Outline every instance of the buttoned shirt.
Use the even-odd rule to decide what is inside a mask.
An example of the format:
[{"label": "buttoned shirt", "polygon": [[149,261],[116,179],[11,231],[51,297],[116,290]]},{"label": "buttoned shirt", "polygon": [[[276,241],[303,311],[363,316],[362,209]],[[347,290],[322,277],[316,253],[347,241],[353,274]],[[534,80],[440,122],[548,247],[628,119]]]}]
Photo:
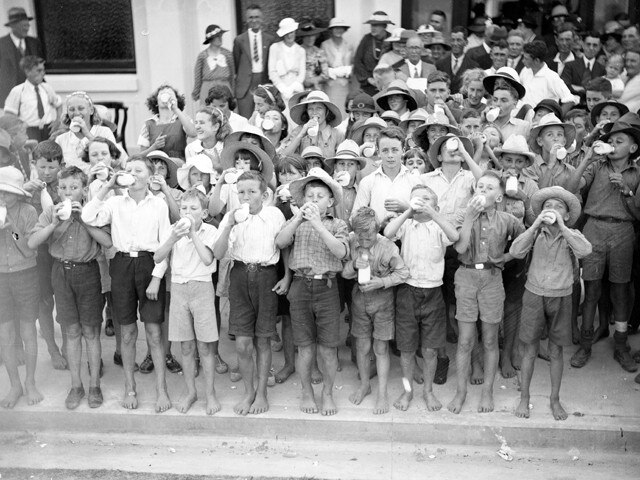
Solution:
[{"label": "buttoned shirt", "polygon": [[521,135],[525,138],[528,138],[531,128],[531,124],[529,121],[517,118],[510,116],[508,120],[505,124],[501,126],[497,126],[501,133],[503,138],[506,139],[513,135]]},{"label": "buttoned shirt", "polygon": [[575,167],[571,166],[560,160],[556,160],[556,164],[551,169],[538,153],[534,160],[533,164],[522,171],[522,175],[530,178],[537,183],[539,188],[545,188],[551,186],[560,186],[565,188],[570,178],[575,170]]},{"label": "buttoned shirt", "polygon": [[360,247],[355,233],[351,233],[349,239],[350,261],[346,262],[342,274],[343,278],[349,279],[353,279],[357,277],[357,271],[354,267],[353,261],[364,254],[368,254],[368,261],[371,271],[371,278],[376,277],[381,279],[385,289],[398,285],[406,281],[409,276],[409,269],[405,264],[400,254],[398,247],[391,241],[378,233],[375,243],[369,248]]},{"label": "buttoned shirt", "polygon": [[49,84],[43,82],[38,85],[38,94],[43,105],[44,115],[41,119],[38,115],[38,106],[37,97],[34,84],[26,80],[24,83],[16,86],[11,90],[5,102],[4,109],[6,113],[11,113],[16,115],[30,127],[40,127],[41,121],[44,126],[56,120],[57,116],[56,108],[62,105],[62,101]]},{"label": "buttoned shirt", "polygon": [[421,182],[435,192],[438,198],[438,203],[439,211],[449,222],[454,223],[456,219],[456,212],[465,208],[472,195],[472,189],[475,182],[475,178],[472,172],[461,167],[450,182],[442,171],[441,166],[432,172],[429,172],[420,176]]},{"label": "buttoned shirt", "polygon": [[19,38],[12,33],[14,32],[10,32],[9,35],[16,48],[16,49],[20,50],[24,52],[26,51],[26,46],[24,38]]},{"label": "buttoned shirt", "polygon": [[[505,194],[501,203],[495,205],[497,209],[511,214],[520,220],[523,224],[528,225],[532,224],[536,217],[532,209],[530,203],[528,209],[525,208],[525,204],[522,200],[508,196]],[[529,199],[539,190],[538,185],[531,179],[522,175],[521,174],[518,178],[519,187]]]},{"label": "buttoned shirt", "polygon": [[548,68],[546,62],[539,71],[534,74],[532,69],[527,67],[523,68],[520,74],[520,81],[526,89],[526,93],[522,100],[527,104],[534,107],[541,101],[545,99],[551,99],[563,103],[572,102],[576,104],[580,103],[580,97],[572,94],[567,86],[557,73]]},{"label": "buttoned shirt", "polygon": [[0,273],[8,273],[22,271],[36,266],[37,251],[19,247],[17,241],[26,237],[36,224],[38,219],[37,212],[33,206],[19,200],[15,205],[7,209],[6,223],[11,223],[11,225],[0,229]]},{"label": "buttoned shirt", "polygon": [[462,64],[464,60],[465,54],[460,55],[462,56],[456,57],[452,54],[451,57],[451,64],[452,72],[455,76],[456,75],[462,65]]},{"label": "buttoned shirt", "polygon": [[410,60],[406,59],[405,61],[407,65],[409,73],[409,76],[413,78],[419,78],[421,75],[421,62],[420,60],[417,64],[413,64]]},{"label": "buttoned shirt", "polygon": [[[609,160],[605,159],[596,162],[588,166],[583,175],[583,186],[589,190],[584,206],[584,214],[594,217],[603,217],[634,222],[634,217],[628,210],[624,202],[628,201],[622,194],[619,187],[612,183],[609,179],[609,175],[615,172]],[[623,181],[635,195],[640,184],[640,168],[630,161],[621,171]]]},{"label": "buttoned shirt", "polygon": [[[344,141],[344,135],[340,133],[337,129],[326,124],[325,127],[319,131],[317,137],[312,137],[307,134],[302,138],[298,149],[300,154],[305,148],[312,146],[316,146],[320,148],[324,157],[326,158],[335,157],[337,146]],[[303,127],[299,126],[291,133],[294,138]]]},{"label": "buttoned shirt", "polygon": [[[255,32],[251,29],[249,29],[248,32],[250,47],[250,54],[252,66],[252,73],[262,73],[263,69],[262,48],[262,39],[261,30]],[[254,53],[256,50],[255,43],[257,43],[258,61],[255,61],[254,57]]]},{"label": "buttoned shirt", "polygon": [[[211,282],[211,276],[216,270],[216,260],[214,259],[210,265],[205,265],[198,253],[191,238],[187,235],[180,238],[173,246],[171,252],[171,282],[181,284],[191,281]],[[213,251],[214,245],[218,237],[218,230],[213,226],[203,222],[202,223],[196,234],[205,246]],[[171,233],[172,226],[164,234],[162,240],[163,244],[168,239]]]}]

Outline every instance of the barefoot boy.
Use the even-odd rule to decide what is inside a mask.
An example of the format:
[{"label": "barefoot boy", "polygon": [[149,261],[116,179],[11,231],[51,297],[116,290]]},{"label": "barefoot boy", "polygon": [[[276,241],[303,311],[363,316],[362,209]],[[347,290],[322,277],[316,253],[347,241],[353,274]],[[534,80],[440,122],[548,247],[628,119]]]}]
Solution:
[{"label": "barefoot boy", "polygon": [[[241,207],[226,214],[219,226],[219,236],[214,249],[216,259],[229,258],[234,262],[230,275],[229,298],[230,304],[229,333],[234,335],[240,370],[245,388],[245,397],[233,408],[237,415],[258,414],[268,411],[267,384],[271,362],[271,337],[276,330],[277,298],[278,281],[277,266],[281,253],[276,244],[276,237],[286,222],[284,216],[277,207],[263,205],[268,196],[266,179],[257,171],[248,171],[241,175],[237,183],[237,193]],[[258,380],[257,389],[254,385],[254,345],[255,343]],[[239,216],[244,209],[243,205],[248,205],[248,216],[245,220]]]},{"label": "barefoot boy", "polygon": [[[390,240],[378,234],[380,227],[374,210],[368,207],[362,207],[353,216],[351,224],[354,231],[350,236],[350,259],[345,264],[342,274],[345,279],[359,279],[353,289],[351,306],[352,326],[351,334],[356,338],[357,361],[361,385],[349,398],[351,402],[357,405],[371,392],[370,381],[370,363],[371,339],[373,335],[373,349],[375,354],[378,379],[378,390],[373,414],[387,413],[389,409],[387,386],[390,359],[388,342],[394,338],[395,297],[393,287],[406,281],[409,275],[409,269],[405,266],[397,246]],[[369,269],[369,279],[360,282],[360,269]]]},{"label": "barefoot boy", "polygon": [[555,186],[539,190],[531,198],[532,208],[537,217],[531,227],[514,241],[510,249],[511,256],[523,259],[533,247],[533,251],[523,297],[522,320],[519,335],[525,346],[525,353],[521,364],[522,372],[521,399],[516,411],[516,416],[529,419],[530,385],[540,341],[546,326],[548,330],[551,384],[550,406],[555,420],[564,420],[568,417],[559,400],[559,394],[563,368],[563,346],[572,345],[571,317],[574,262],[591,253],[591,245],[579,231],[567,228],[578,219],[581,209],[578,198],[561,187]]},{"label": "barefoot boy", "polygon": [[333,387],[338,364],[337,347],[340,342],[339,326],[340,306],[336,274],[342,272],[342,262],[349,254],[347,225],[344,221],[328,215],[328,208],[341,202],[342,188],[324,170],[312,169],[307,176],[290,184],[290,191],[300,209],[287,223],[277,237],[277,246],[281,249],[293,244],[288,267],[294,271],[294,279],[288,294],[292,322],[294,341],[299,350],[297,370],[300,374],[302,386],[301,410],[306,413],[317,413],[318,409],[311,381],[311,364],[316,355],[316,344],[322,358],[323,385],[321,411],[322,415],[333,415],[338,412],[333,397]]},{"label": "barefoot boy", "polygon": [[464,213],[462,225],[459,229],[460,238],[454,247],[458,253],[461,264],[455,275],[455,291],[457,302],[456,317],[459,329],[459,339],[456,356],[457,374],[457,390],[454,398],[447,407],[453,413],[460,413],[466,397],[471,353],[476,336],[476,322],[479,316],[481,321],[484,352],[484,378],[480,403],[478,407],[479,412],[493,412],[493,385],[498,363],[498,329],[503,316],[503,308],[505,296],[501,272],[505,263],[511,259],[510,254],[504,253],[508,239],[516,237],[525,230],[522,223],[511,214],[496,210],[496,204],[502,201],[504,188],[501,178],[494,171],[487,171],[477,182],[475,193]]},{"label": "barefoot boy", "polygon": [[[72,410],[78,407],[85,393],[81,378],[82,339],[85,339],[90,377],[88,403],[91,408],[102,406],[103,399],[100,383],[100,371],[101,353],[100,334],[102,319],[103,302],[99,267],[96,259],[101,251],[101,247],[110,248],[112,244],[110,234],[102,229],[86,225],[81,219],[82,203],[88,190],[88,178],[78,167],[67,167],[58,174],[58,192],[61,202],[44,210],[29,238],[28,245],[32,250],[45,243],[53,260],[51,280],[56,300],[57,320],[63,327],[68,339],[66,352],[71,378],[71,388],[65,401],[67,409]],[[71,215],[67,217],[66,202],[71,202]]]},{"label": "barefoot boy", "polygon": [[392,239],[397,237],[402,243],[401,254],[410,271],[410,277],[398,288],[396,300],[396,340],[398,348],[401,352],[401,362],[405,391],[393,405],[400,410],[407,410],[413,397],[412,386],[414,375],[415,353],[421,343],[423,360],[424,396],[428,411],[438,411],[442,405],[433,393],[432,387],[437,365],[437,349],[445,349],[446,327],[446,314],[442,291],[446,248],[459,239],[458,231],[438,210],[438,197],[430,188],[423,185],[417,185],[412,190],[410,208],[389,223],[385,229],[385,236]]},{"label": "barefoot boy", "polygon": [[222,408],[215,395],[214,382],[214,365],[213,342],[218,341],[218,333],[214,300],[215,294],[211,276],[216,270],[213,250],[217,235],[217,228],[202,221],[208,216],[206,195],[193,187],[183,194],[180,200],[180,217],[188,220],[187,225],[177,222],[164,234],[165,240],[153,257],[157,265],[171,255],[171,298],[169,314],[169,342],[181,342],[183,366],[187,394],[176,407],[182,413],[186,413],[197,398],[195,379],[197,370],[196,361],[196,341],[200,360],[203,366],[205,379],[206,413],[211,416]]}]

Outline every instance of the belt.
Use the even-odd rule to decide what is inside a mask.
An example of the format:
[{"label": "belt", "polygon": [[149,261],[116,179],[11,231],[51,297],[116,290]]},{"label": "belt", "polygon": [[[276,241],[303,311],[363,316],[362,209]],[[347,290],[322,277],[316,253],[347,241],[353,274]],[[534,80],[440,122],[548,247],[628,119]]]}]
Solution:
[{"label": "belt", "polygon": [[596,220],[608,223],[613,223],[617,224],[618,223],[623,223],[632,222],[632,220],[628,220],[618,219],[610,217],[597,217],[593,216],[592,218]]},{"label": "belt", "polygon": [[269,264],[251,263],[247,263],[234,260],[234,267],[237,266],[243,267],[249,272],[256,272],[258,271],[276,267],[276,264]]},{"label": "belt", "polygon": [[305,275],[297,273],[293,276],[309,281],[319,281],[326,282],[328,288],[331,288],[334,280],[335,280],[335,275],[324,274],[310,275]]},{"label": "belt", "polygon": [[144,251],[140,251],[124,252],[118,251],[115,255],[120,255],[126,257],[135,258],[148,256],[152,256],[155,254],[152,252]]},{"label": "belt", "polygon": [[63,260],[55,258],[54,259],[54,260],[61,264],[62,264],[63,268],[68,270],[73,268],[76,267],[84,267],[97,262],[95,259],[88,262],[78,262],[67,260]]},{"label": "belt", "polygon": [[482,262],[484,263],[468,264],[460,264],[461,267],[469,269],[481,270],[492,269],[499,269],[499,267],[492,263],[488,262]]}]

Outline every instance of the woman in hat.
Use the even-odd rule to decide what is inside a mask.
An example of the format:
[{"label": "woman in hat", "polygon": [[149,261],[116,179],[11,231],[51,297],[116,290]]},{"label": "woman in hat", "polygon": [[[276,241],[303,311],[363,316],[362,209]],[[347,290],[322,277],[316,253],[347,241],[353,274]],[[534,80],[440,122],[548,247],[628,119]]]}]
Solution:
[{"label": "woman in hat", "polygon": [[387,88],[384,92],[377,97],[376,102],[382,111],[391,110],[395,112],[399,115],[401,121],[408,119],[411,112],[417,108],[417,103],[413,95],[408,88],[405,82],[398,80],[394,80]]},{"label": "woman in hat", "polygon": [[299,28],[296,33],[297,38],[301,39],[301,45],[305,51],[306,57],[306,71],[305,78],[303,83],[305,87],[314,90],[321,90],[329,77],[327,57],[324,51],[315,45],[318,35],[325,30],[321,28],[317,28],[310,18],[306,18],[302,20]]},{"label": "woman in hat", "polygon": [[343,38],[344,34],[351,26],[343,20],[335,18],[331,18],[329,25],[330,38],[324,41],[321,46],[327,58],[329,80],[326,82],[325,91],[331,100],[338,105],[344,118],[346,118],[346,111],[345,107],[349,89],[349,79],[352,72],[353,64],[354,48],[352,44]]},{"label": "woman in hat", "polygon": [[210,25],[206,28],[205,35],[204,45],[208,45],[208,48],[200,52],[196,60],[194,71],[194,89],[192,93],[193,100],[198,101],[203,105],[210,88],[215,85],[222,84],[228,86],[233,92],[234,86],[234,81],[235,67],[232,53],[228,50],[222,47],[222,35],[227,31],[216,25]]},{"label": "woman in hat", "polygon": [[434,63],[444,57],[451,49],[450,44],[446,41],[441,32],[438,32],[433,34],[432,38],[429,43],[426,44],[430,51],[430,61]]},{"label": "woman in hat", "polygon": [[270,45],[268,67],[270,80],[280,92],[285,103],[287,103],[289,99],[294,93],[303,91],[303,84],[306,73],[306,59],[305,50],[295,42],[296,34],[299,25],[293,18],[285,18],[280,21],[277,33],[281,40]]},{"label": "woman in hat", "polygon": [[365,23],[370,25],[371,31],[363,37],[357,48],[354,58],[354,74],[360,85],[360,89],[364,92],[370,95],[374,95],[377,91],[373,75],[373,71],[378,63],[383,52],[383,42],[390,34],[386,29],[389,24],[395,25],[384,11],[376,11],[372,15]]},{"label": "woman in hat", "polygon": [[[415,129],[412,135],[414,144],[428,154],[431,147],[436,140],[444,135],[451,134],[458,136],[462,135],[459,129],[449,123],[449,119],[443,114],[438,113],[434,115],[428,115],[424,123]],[[434,169],[439,167],[437,160],[428,158]]]}]

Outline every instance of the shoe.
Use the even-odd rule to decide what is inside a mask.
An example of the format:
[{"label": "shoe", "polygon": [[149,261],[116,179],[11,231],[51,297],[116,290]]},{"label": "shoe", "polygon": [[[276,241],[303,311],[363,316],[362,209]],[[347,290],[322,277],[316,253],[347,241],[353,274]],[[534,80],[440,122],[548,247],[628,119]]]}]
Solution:
[{"label": "shoe", "polygon": [[447,380],[449,364],[450,361],[448,357],[437,357],[437,366],[436,371],[434,377],[433,383],[440,385],[445,384]]},{"label": "shoe", "polygon": [[85,391],[82,385],[76,388],[71,388],[65,401],[65,405],[67,409],[72,410],[76,409],[79,406],[82,399],[85,395]]},{"label": "shoe", "polygon": [[229,368],[227,363],[223,360],[219,354],[215,356],[215,369],[216,373],[220,374],[224,374],[228,372]]},{"label": "shoe", "polygon": [[589,359],[591,355],[591,350],[587,351],[581,346],[574,354],[571,358],[570,363],[572,367],[577,368],[582,368],[586,364]]},{"label": "shoe", "polygon": [[180,364],[171,353],[167,354],[165,359],[165,363],[167,370],[174,374],[182,372],[182,368]]},{"label": "shoe", "polygon": [[[122,358],[120,353],[114,352],[113,360],[115,365],[122,367],[123,367],[123,363]],[[139,372],[140,368],[137,362],[134,365],[134,372]]]},{"label": "shoe", "polygon": [[115,331],[112,319],[107,319],[105,327],[105,334],[106,336],[111,337],[115,335]]},{"label": "shoe", "polygon": [[[99,374],[99,378],[102,378],[104,373],[104,364],[101,358],[100,363]],[[89,362],[87,362],[87,364],[89,372],[90,372],[91,369],[90,368]],[[115,362],[115,357],[114,359],[114,364]],[[121,359],[120,360],[121,362]]]},{"label": "shoe", "polygon": [[150,354],[148,354],[140,365],[140,373],[147,374],[153,372],[154,368],[154,366],[152,358]]},{"label": "shoe", "polygon": [[236,369],[232,369],[230,373],[230,380],[233,382],[237,382],[241,380],[242,380],[242,374]]},{"label": "shoe", "polygon": [[631,355],[628,349],[618,349],[614,351],[614,358],[621,366],[625,370],[632,373],[637,371],[638,367]]},{"label": "shoe", "polygon": [[88,397],[88,404],[90,408],[97,408],[101,406],[103,402],[103,397],[102,392],[100,387],[90,387]]}]

